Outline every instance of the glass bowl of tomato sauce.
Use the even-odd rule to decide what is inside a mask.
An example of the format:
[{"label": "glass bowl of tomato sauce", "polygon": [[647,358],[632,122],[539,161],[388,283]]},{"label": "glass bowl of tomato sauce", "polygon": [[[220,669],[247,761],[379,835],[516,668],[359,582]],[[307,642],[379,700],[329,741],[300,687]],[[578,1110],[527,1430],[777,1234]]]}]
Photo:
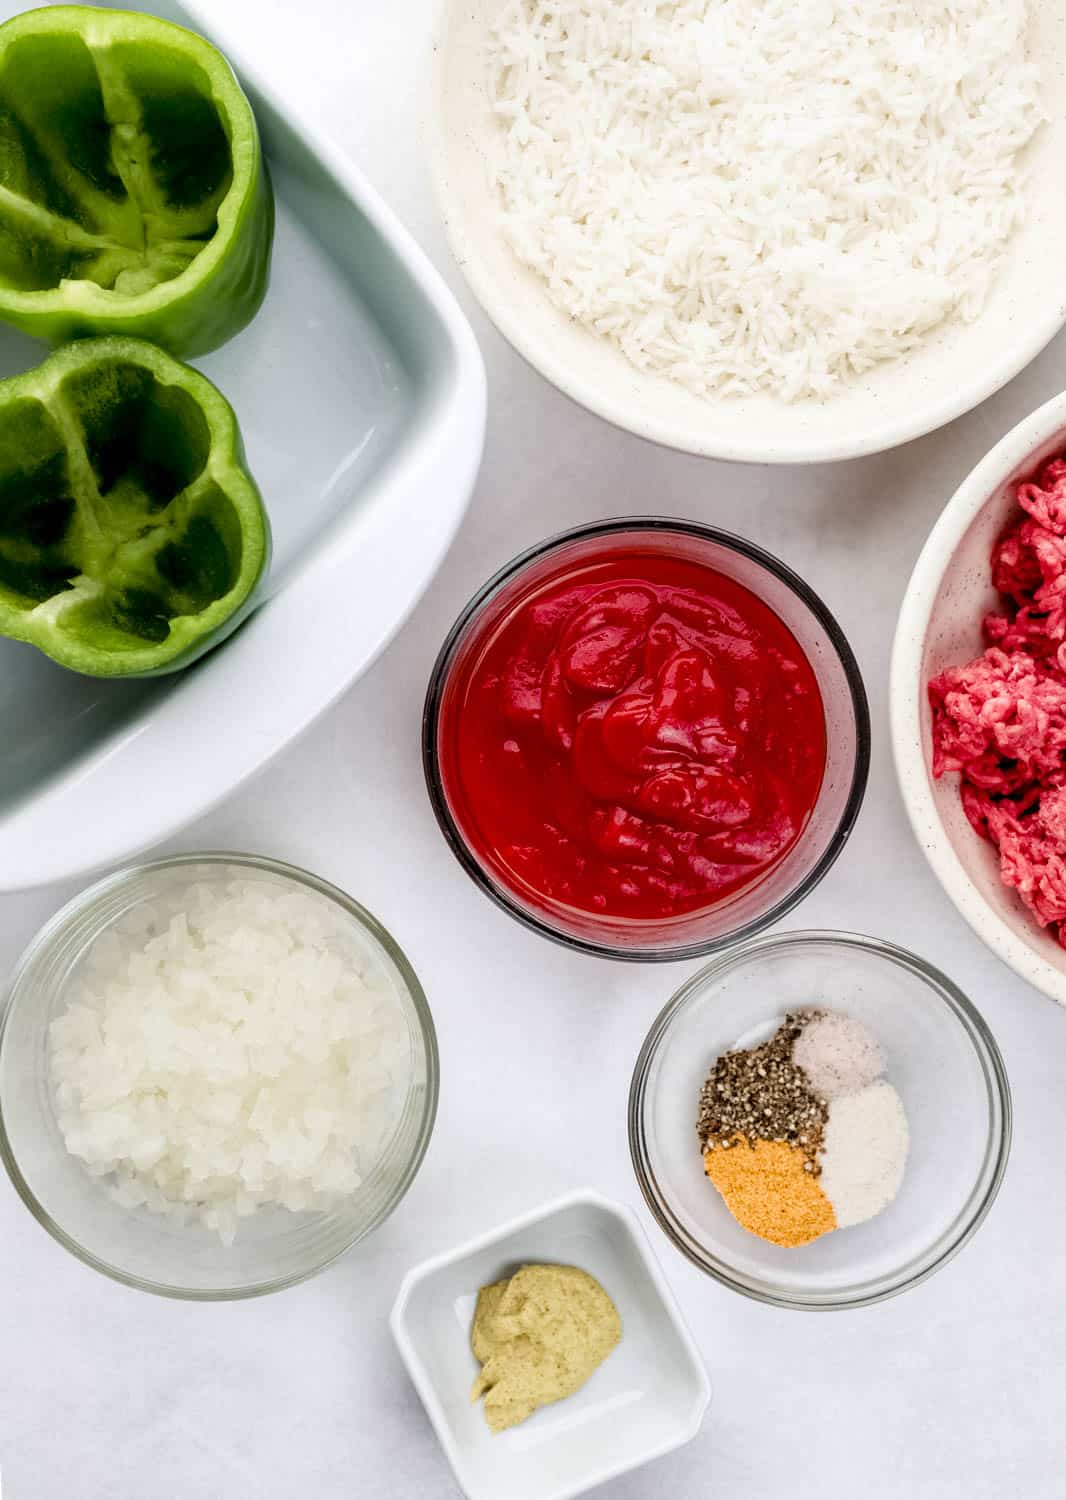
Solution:
[{"label": "glass bowl of tomato sauce", "polygon": [[870,751],[869,712],[859,667],[838,623],[810,587],[778,559],[741,537],[688,521],[633,516],[591,524],[553,537],[519,555],[491,578],[462,611],[443,644],[429,683],[423,722],[423,756],[428,790],[439,825],[461,865],[487,895],[527,927],[583,952],[636,961],[677,960],[705,955],[760,932],[796,905],[824,877],[846,841],[864,798]]}]

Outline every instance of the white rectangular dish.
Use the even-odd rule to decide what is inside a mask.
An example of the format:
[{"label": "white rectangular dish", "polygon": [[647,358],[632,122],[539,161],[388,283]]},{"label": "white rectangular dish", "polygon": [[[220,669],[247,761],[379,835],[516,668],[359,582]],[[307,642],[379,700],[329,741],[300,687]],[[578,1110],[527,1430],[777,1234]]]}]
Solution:
[{"label": "white rectangular dish", "polygon": [[[711,1395],[707,1374],[641,1227],[632,1212],[590,1191],[567,1195],[407,1273],[390,1317],[399,1350],[458,1480],[469,1500],[564,1500],[689,1442],[700,1429]],[[470,1329],[479,1288],[531,1262],[574,1264],[597,1278],[615,1302],[624,1327],[621,1343],[579,1392],[559,1404],[543,1408],[523,1424],[496,1436],[489,1431],[481,1407],[470,1403],[470,1388],[480,1368],[470,1349]]]},{"label": "white rectangular dish", "polygon": [[[197,364],[217,383],[237,411],[253,473],[263,493],[273,528],[274,560],[266,602],[233,639],[186,671],[152,681],[110,682],[77,677],[26,646],[0,639],[0,891],[11,891],[87,873],[152,845],[211,807],[302,731],[363,672],[394,634],[432,578],[462,519],[480,460],[485,416],[485,375],[472,333],[437,273],[368,183],[337,149],[290,117],[275,92],[226,48],[256,112],[277,201],[277,228],[270,290],[258,317],[234,341]],[[0,327],[0,377],[38,364],[46,349]],[[193,9],[163,0],[143,8],[206,32]],[[25,8],[16,0],[0,0],[0,22]]]}]

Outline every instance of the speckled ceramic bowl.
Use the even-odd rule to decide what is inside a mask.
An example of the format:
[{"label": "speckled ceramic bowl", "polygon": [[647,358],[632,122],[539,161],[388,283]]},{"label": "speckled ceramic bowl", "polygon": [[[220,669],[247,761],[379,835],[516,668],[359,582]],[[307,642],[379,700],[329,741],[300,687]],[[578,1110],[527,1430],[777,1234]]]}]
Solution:
[{"label": "speckled ceramic bowl", "polygon": [[1047,458],[1066,448],[1066,392],[1052,399],[1009,432],[973,470],[946,506],[919,556],[902,604],[892,656],[890,702],[893,751],[902,795],[919,844],[948,896],[982,941],[1026,980],[1053,999],[1066,1005],[1066,953],[1050,934],[1041,930],[1017,897],[1001,883],[994,848],[973,831],[962,810],[957,775],[934,781],[931,772],[931,714],[926,691],[928,680],[947,667],[969,661],[982,650],[981,620],[999,599],[991,583],[989,561],[993,545],[1014,507],[1013,486]]}]

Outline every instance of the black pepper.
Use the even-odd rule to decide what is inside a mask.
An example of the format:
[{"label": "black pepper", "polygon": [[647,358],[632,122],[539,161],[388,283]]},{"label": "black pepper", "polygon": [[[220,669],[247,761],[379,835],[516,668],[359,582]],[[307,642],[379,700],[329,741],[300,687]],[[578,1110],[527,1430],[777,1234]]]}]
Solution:
[{"label": "black pepper", "polygon": [[727,1052],[718,1058],[700,1093],[697,1127],[702,1151],[729,1148],[743,1137],[751,1147],[756,1140],[783,1141],[802,1150],[807,1158],[807,1169],[816,1174],[820,1171],[818,1160],[828,1116],[828,1104],[812,1090],[805,1072],[792,1061],[792,1050],[799,1033],[821,1012],[811,1011],[788,1013],[772,1039],[755,1048]]}]

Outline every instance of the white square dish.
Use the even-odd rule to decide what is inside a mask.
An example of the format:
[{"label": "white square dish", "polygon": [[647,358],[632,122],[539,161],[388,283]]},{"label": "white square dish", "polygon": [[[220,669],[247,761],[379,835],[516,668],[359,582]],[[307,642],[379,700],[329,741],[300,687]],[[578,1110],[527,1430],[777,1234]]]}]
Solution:
[{"label": "white square dish", "polygon": [[[0,639],[0,891],[11,891],[84,874],[149,847],[210,808],[301,732],[364,671],[399,628],[434,574],[462,519],[480,460],[485,416],[484,372],[473,334],[435,270],[370,186],[338,150],[288,115],[281,100],[226,47],[255,110],[277,200],[277,226],[270,291],[257,317],[234,341],[196,364],[215,380],[236,411],[274,532],[274,558],[265,604],[229,642],[184,672],[149,681],[98,681],[65,671],[31,648]],[[0,327],[0,377],[40,363],[47,349]],[[204,31],[193,10],[162,0],[147,8]],[[21,0],[0,0],[0,22],[22,10]]]},{"label": "white square dish", "polygon": [[[411,1270],[404,1279],[390,1318],[398,1349],[468,1500],[565,1500],[683,1445],[697,1434],[710,1400],[711,1387],[701,1360],[639,1222],[630,1210],[588,1190],[568,1195]],[[470,1349],[470,1328],[479,1288],[536,1261],[575,1264],[597,1278],[616,1303],[623,1323],[622,1341],[586,1385],[572,1397],[540,1410],[524,1423],[501,1434],[490,1433],[481,1405],[470,1402],[470,1388],[480,1368]]]}]

